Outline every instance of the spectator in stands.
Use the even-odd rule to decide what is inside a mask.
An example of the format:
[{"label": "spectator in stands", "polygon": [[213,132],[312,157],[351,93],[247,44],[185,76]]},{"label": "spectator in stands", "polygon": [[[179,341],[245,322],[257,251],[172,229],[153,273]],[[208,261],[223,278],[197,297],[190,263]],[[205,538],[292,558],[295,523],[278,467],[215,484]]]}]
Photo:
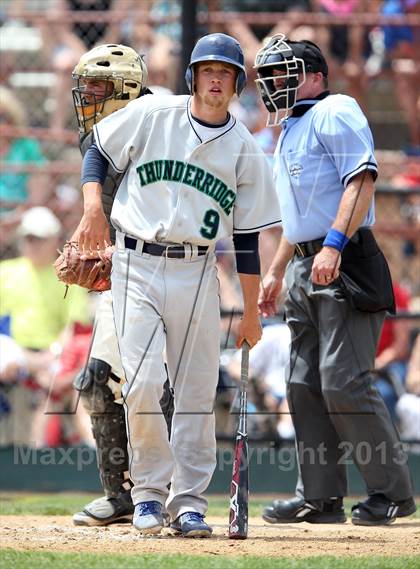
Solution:
[{"label": "spectator in stands", "polygon": [[[147,52],[146,58],[149,76],[148,83],[153,93],[158,93],[157,87],[169,89],[168,94],[176,92],[179,75],[180,61],[180,50],[170,37],[152,32],[152,43]],[[137,41],[134,46],[139,53],[145,53]]]},{"label": "spectator in stands", "polygon": [[401,262],[401,279],[408,284],[413,296],[420,294],[420,283],[418,278],[420,266],[420,193],[417,191],[420,186],[420,170],[418,158],[411,156],[405,156],[404,160],[394,169],[398,171],[391,179],[391,184],[393,188],[412,191],[408,192],[404,191],[399,195],[401,223],[391,229],[384,222],[380,231],[385,232],[394,237],[403,239],[402,252],[403,258],[399,257]]},{"label": "spectator in stands", "polygon": [[[406,387],[407,393],[401,396],[396,407],[400,435],[403,440],[416,440],[420,442],[420,334],[418,330],[409,362],[406,381]],[[420,453],[420,444],[411,446],[411,452]]]},{"label": "spectator in stands", "polygon": [[159,19],[174,18],[174,21],[158,23],[155,27],[155,32],[160,35],[164,35],[170,38],[173,42],[180,43],[182,35],[182,27],[180,22],[182,9],[181,0],[154,0],[151,5],[150,10],[150,16],[158,21]]},{"label": "spectator in stands", "polygon": [[[403,258],[403,263],[402,278],[413,283],[411,289],[415,294],[420,292],[420,283],[418,279],[420,264],[420,259],[419,255],[420,249],[420,193],[413,191],[413,193],[406,195],[402,201],[400,208],[404,229],[404,240],[402,248]],[[409,172],[410,168],[407,168],[407,172],[403,176],[407,182],[405,188],[410,188],[410,176]],[[420,175],[419,168],[417,164],[417,175],[412,177],[419,179]],[[420,182],[418,179],[416,188],[420,187]]]},{"label": "spectator in stands", "polygon": [[366,48],[368,44],[368,29],[361,21],[357,23],[353,21],[355,15],[360,15],[367,11],[372,12],[372,0],[312,0],[315,11],[327,14],[332,17],[337,16],[345,19],[349,23],[339,24],[332,24],[318,27],[316,33],[318,38],[314,39],[328,59],[332,79],[344,75],[346,82],[346,92],[355,98],[362,107],[366,107],[364,99],[367,85],[367,77],[364,71],[365,64]]},{"label": "spectator in stands", "polygon": [[420,330],[417,330],[416,335],[414,342],[413,347],[408,366],[406,381],[406,386],[407,392],[414,394],[420,397]]},{"label": "spectator in stands", "polygon": [[0,352],[1,356],[0,361],[0,383],[8,383],[15,380],[20,377],[25,378],[28,373],[28,363],[23,350],[9,335],[1,332],[0,335]]},{"label": "spectator in stands", "polygon": [[220,307],[223,316],[221,322],[222,333],[224,337],[221,342],[224,347],[233,346],[235,341],[237,327],[240,319],[239,315],[243,308],[243,304],[239,280],[236,275],[236,266],[233,243],[231,239],[225,239],[217,241],[216,253],[218,272]]},{"label": "spectator in stands", "polygon": [[[410,139],[405,149],[410,154],[420,156],[420,137],[419,94],[420,30],[409,25],[397,26],[383,26],[386,55],[385,65],[391,68],[395,79],[394,83],[396,96],[400,106],[405,116],[409,131]],[[420,0],[384,0],[381,11],[383,15],[420,14]]]},{"label": "spectator in stands", "polygon": [[42,191],[45,184],[40,174],[31,174],[23,172],[15,172],[6,170],[8,165],[14,166],[35,165],[41,165],[45,163],[45,158],[37,140],[17,134],[17,129],[27,126],[27,117],[25,109],[14,92],[4,86],[0,86],[0,124],[1,128],[0,147],[0,159],[5,163],[0,174],[0,215],[2,219],[22,204],[29,204],[33,205],[42,203],[46,198]]},{"label": "spectator in stands", "polygon": [[70,338],[63,344],[62,352],[58,354],[53,366],[45,369],[37,374],[37,380],[42,388],[43,394],[35,415],[32,433],[33,444],[37,447],[66,446],[72,446],[84,443],[94,447],[90,418],[84,407],[79,401],[80,395],[73,387],[73,382],[79,371],[85,367],[89,354],[92,337],[92,324],[84,325],[75,322]]},{"label": "spectator in stands", "polygon": [[15,341],[6,334],[0,333],[0,340],[0,446],[7,446],[16,441],[26,442],[27,432],[29,425],[25,418],[20,416],[21,409],[26,416],[29,408],[34,408],[36,404],[36,399],[32,391],[22,387],[23,382],[29,378],[28,363],[23,350]]},{"label": "spectator in stands", "polygon": [[63,234],[65,238],[69,238],[74,232],[78,225],[83,214],[83,200],[80,199],[80,189],[68,184],[59,184],[54,190],[52,198],[48,203],[50,208],[59,219],[62,225]]},{"label": "spectator in stands", "polygon": [[[47,12],[41,27],[43,35],[44,50],[47,55],[56,74],[56,81],[52,89],[51,96],[52,107],[50,126],[55,129],[62,129],[67,127],[68,109],[72,108],[68,103],[71,90],[71,72],[81,55],[97,44],[112,43],[119,43],[121,32],[121,23],[124,16],[133,3],[133,0],[55,0],[53,8]],[[122,19],[111,21],[72,21],[65,17],[70,13],[81,12],[96,12],[100,14],[108,12],[118,15]]]},{"label": "spectator in stands", "polygon": [[[71,25],[71,31],[81,42],[85,51],[91,49],[98,44],[112,43],[118,38],[120,31],[120,26],[119,22],[77,21]],[[72,12],[107,12],[124,10],[127,5],[127,1],[115,0],[64,0],[64,8]],[[59,3],[63,3],[63,0],[59,0]]]},{"label": "spectator in stands", "polygon": [[76,321],[86,322],[89,317],[87,291],[73,286],[64,301],[64,285],[57,280],[52,263],[56,257],[61,233],[61,224],[51,211],[43,207],[30,208],[24,213],[18,233],[22,257],[0,262],[0,317],[9,321],[9,332],[14,341],[22,348],[27,368],[32,374],[29,378],[18,374],[16,378],[7,377],[7,384],[0,384],[3,396],[11,402],[10,409],[6,416],[2,416],[0,445],[17,443],[30,444],[32,437],[31,430],[33,415],[41,395],[37,381],[37,375],[55,364],[56,356]]},{"label": "spectator in stands", "polygon": [[[260,13],[261,11],[270,12],[278,12],[279,16],[275,25],[257,26],[252,25],[245,22],[240,18],[233,20],[228,19],[225,23],[225,28],[226,32],[234,37],[240,42],[244,52],[245,62],[248,68],[252,67],[254,63],[256,54],[261,46],[261,41],[264,37],[271,36],[279,32],[284,33],[287,37],[295,27],[300,24],[299,15],[303,12],[310,12],[312,8],[312,0],[220,0],[220,9],[224,11],[243,12],[251,12]],[[281,14],[287,14],[287,17],[281,17]]]},{"label": "spectator in stands", "polygon": [[[402,319],[386,319],[384,323],[377,351],[375,362],[375,368],[378,378],[375,383],[378,390],[382,396],[390,412],[391,416],[395,419],[395,408],[399,394],[399,388],[405,384],[410,346],[410,326],[409,321]],[[393,287],[394,289],[395,301],[397,313],[403,311],[408,311],[409,308],[410,296],[407,290],[398,283],[394,283]]]},{"label": "spectator in stands", "polygon": [[[131,46],[144,57],[148,68],[148,84],[153,93],[158,92],[158,87],[167,88],[172,92],[176,91],[180,75],[181,27],[179,21],[158,24],[159,19],[169,17],[179,17],[181,10],[180,1],[169,2],[157,0],[149,2],[149,12],[145,7],[136,9],[136,16],[124,28],[124,43]],[[152,26],[147,21],[149,16],[156,19],[156,25]]]}]

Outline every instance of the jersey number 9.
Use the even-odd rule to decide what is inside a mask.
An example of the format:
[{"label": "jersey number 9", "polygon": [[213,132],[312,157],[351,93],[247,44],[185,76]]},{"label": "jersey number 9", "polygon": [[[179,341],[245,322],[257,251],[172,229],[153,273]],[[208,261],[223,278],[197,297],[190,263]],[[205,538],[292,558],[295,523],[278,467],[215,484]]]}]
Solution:
[{"label": "jersey number 9", "polygon": [[206,211],[203,220],[203,225],[200,229],[200,234],[205,238],[210,240],[214,239],[217,234],[218,229],[220,220],[219,214],[216,210],[210,209]]}]

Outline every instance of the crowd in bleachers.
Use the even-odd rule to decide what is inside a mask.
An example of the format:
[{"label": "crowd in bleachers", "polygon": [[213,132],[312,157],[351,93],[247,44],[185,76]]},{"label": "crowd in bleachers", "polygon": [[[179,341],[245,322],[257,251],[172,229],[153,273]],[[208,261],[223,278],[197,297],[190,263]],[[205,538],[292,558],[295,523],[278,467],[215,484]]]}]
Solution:
[{"label": "crowd in bleachers", "polygon": [[[92,443],[88,420],[71,386],[75,375],[87,360],[96,298],[73,286],[63,301],[65,287],[56,280],[52,264],[65,239],[70,237],[81,218],[82,202],[79,185],[80,158],[76,123],[71,97],[72,71],[81,54],[97,44],[108,42],[125,43],[143,54],[148,68],[150,90],[166,89],[177,93],[181,71],[181,2],[158,0],[0,0],[0,285],[0,445],[18,443],[41,445]],[[420,161],[419,34],[420,0],[211,0],[198,2],[200,33],[223,31],[237,38],[244,48],[249,80],[241,100],[234,103],[231,110],[246,123],[270,158],[279,130],[265,127],[265,115],[254,86],[253,61],[264,37],[282,30],[292,39],[310,39],[320,45],[331,64],[332,87],[355,97],[373,122],[379,157],[385,164],[378,184],[388,184],[395,193],[378,197],[378,239],[390,258],[399,310],[420,312],[418,276],[420,205]],[[406,416],[420,411],[420,370],[418,321],[390,320],[386,325],[377,356],[378,385],[404,437],[418,438]],[[255,436],[271,435],[286,440],[294,436],[285,398],[284,376],[288,350],[288,331],[284,324],[277,322],[266,325],[261,343],[251,354],[252,429]],[[239,366],[233,347],[241,300],[231,243],[220,243],[217,250],[223,314],[223,341],[218,410],[218,432],[229,434],[234,430],[235,389]],[[262,272],[273,254],[278,236],[274,230],[261,237]],[[277,11],[276,18],[259,23],[246,17],[211,19],[212,14],[238,12],[251,14]],[[374,17],[382,15],[406,16],[397,26]],[[401,396],[405,388],[415,399]],[[367,12],[373,18],[361,18]]]}]

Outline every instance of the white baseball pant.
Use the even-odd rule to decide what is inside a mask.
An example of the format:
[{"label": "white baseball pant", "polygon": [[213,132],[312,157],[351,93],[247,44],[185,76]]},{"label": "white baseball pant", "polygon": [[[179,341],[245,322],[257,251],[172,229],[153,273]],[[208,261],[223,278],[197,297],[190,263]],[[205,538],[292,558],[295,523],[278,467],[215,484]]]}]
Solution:
[{"label": "white baseball pant", "polygon": [[[131,478],[134,484],[132,495],[134,504],[155,499],[165,505],[173,520],[186,511],[207,512],[207,501],[202,495],[208,486],[216,464],[215,422],[213,408],[218,380],[220,333],[219,287],[214,252],[200,257],[195,252],[189,260],[152,256],[118,248],[113,257],[112,292],[117,334],[123,368],[127,381],[123,389],[125,401]],[[165,349],[169,378],[174,394],[175,409],[170,443],[168,440],[167,427],[159,403],[166,378],[163,353]]]},{"label": "white baseball pant", "polygon": [[124,373],[122,367],[115,327],[111,290],[101,293],[96,311],[95,318],[94,335],[90,353],[90,357],[102,360],[110,365],[114,374],[120,379],[124,380]]}]

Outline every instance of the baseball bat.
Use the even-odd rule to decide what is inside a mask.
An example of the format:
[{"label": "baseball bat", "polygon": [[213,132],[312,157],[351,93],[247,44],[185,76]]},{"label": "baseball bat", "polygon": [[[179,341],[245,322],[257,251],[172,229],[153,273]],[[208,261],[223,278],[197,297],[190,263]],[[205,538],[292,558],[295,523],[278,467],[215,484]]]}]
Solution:
[{"label": "baseball bat", "polygon": [[242,345],[241,373],[240,386],[240,400],[238,430],[237,429],[230,495],[229,530],[229,539],[246,539],[248,534],[248,506],[249,484],[248,453],[247,418],[247,392],[249,361],[249,345],[245,340]]}]

